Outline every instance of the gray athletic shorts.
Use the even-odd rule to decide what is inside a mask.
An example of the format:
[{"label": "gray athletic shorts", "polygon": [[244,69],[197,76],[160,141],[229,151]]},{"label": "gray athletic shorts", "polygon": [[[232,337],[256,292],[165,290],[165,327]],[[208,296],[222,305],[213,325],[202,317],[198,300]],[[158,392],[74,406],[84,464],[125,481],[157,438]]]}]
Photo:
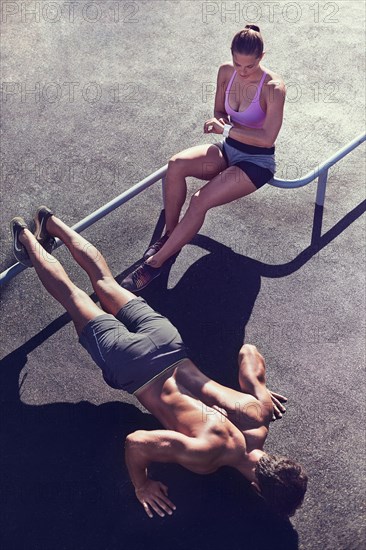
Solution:
[{"label": "gray athletic shorts", "polygon": [[179,333],[169,320],[152,309],[142,297],[136,297],[127,303],[115,316],[108,314],[102,314],[89,322],[84,328],[78,340],[89,353],[97,365],[101,368],[104,379],[111,387],[134,393],[147,383],[179,361],[188,357],[188,353]]},{"label": "gray athletic shorts", "polygon": [[222,141],[214,143],[222,152],[228,166],[237,166],[246,173],[254,185],[259,188],[273,179],[276,166],[275,161],[275,147],[267,148],[254,146],[242,143],[229,137]]}]

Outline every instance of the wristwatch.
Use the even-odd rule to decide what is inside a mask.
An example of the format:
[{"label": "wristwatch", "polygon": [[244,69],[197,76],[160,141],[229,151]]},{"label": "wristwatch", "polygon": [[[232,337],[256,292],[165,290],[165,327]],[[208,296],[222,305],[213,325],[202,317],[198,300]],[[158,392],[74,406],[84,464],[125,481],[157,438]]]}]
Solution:
[{"label": "wristwatch", "polygon": [[233,126],[229,124],[225,124],[224,126],[223,133],[224,134],[222,134],[224,138],[227,138],[229,136],[229,132],[232,127]]}]

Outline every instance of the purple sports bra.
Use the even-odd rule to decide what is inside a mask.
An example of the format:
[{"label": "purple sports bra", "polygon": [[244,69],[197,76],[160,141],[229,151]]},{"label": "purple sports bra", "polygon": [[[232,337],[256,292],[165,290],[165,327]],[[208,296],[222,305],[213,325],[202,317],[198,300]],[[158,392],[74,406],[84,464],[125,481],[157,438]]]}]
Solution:
[{"label": "purple sports bra", "polygon": [[225,109],[227,114],[230,115],[232,121],[253,128],[262,128],[266,114],[261,108],[259,99],[262,87],[267,73],[264,73],[258,86],[255,96],[249,106],[243,111],[236,111],[231,108],[229,104],[229,96],[231,87],[236,74],[238,73],[234,70],[233,74],[228,84],[225,94]]}]

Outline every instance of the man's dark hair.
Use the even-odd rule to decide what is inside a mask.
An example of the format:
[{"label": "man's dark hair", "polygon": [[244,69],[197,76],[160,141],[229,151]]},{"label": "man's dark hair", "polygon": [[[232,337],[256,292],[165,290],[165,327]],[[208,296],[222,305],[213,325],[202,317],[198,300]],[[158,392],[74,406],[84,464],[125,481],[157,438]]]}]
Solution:
[{"label": "man's dark hair", "polygon": [[307,487],[308,476],[301,465],[285,457],[278,456],[274,455],[264,454],[257,463],[255,470],[256,475],[262,496],[271,510],[281,516],[289,517],[294,515],[297,508],[302,504]]}]

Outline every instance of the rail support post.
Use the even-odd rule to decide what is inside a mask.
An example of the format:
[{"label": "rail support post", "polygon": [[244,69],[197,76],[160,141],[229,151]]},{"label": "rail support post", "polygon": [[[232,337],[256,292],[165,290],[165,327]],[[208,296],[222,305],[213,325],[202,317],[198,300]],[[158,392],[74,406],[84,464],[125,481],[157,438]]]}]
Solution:
[{"label": "rail support post", "polygon": [[327,169],[320,173],[318,177],[318,181],[314,212],[312,233],[311,240],[311,245],[316,246],[320,239],[322,226],[323,214],[325,198],[326,187],[328,174],[328,169]]},{"label": "rail support post", "polygon": [[328,169],[325,170],[319,174],[318,179],[317,189],[316,200],[316,205],[324,207],[326,187],[328,175]]},{"label": "rail support post", "polygon": [[165,211],[165,187],[166,183],[165,182],[166,178],[165,175],[161,178],[162,180],[162,196],[163,208]]}]

